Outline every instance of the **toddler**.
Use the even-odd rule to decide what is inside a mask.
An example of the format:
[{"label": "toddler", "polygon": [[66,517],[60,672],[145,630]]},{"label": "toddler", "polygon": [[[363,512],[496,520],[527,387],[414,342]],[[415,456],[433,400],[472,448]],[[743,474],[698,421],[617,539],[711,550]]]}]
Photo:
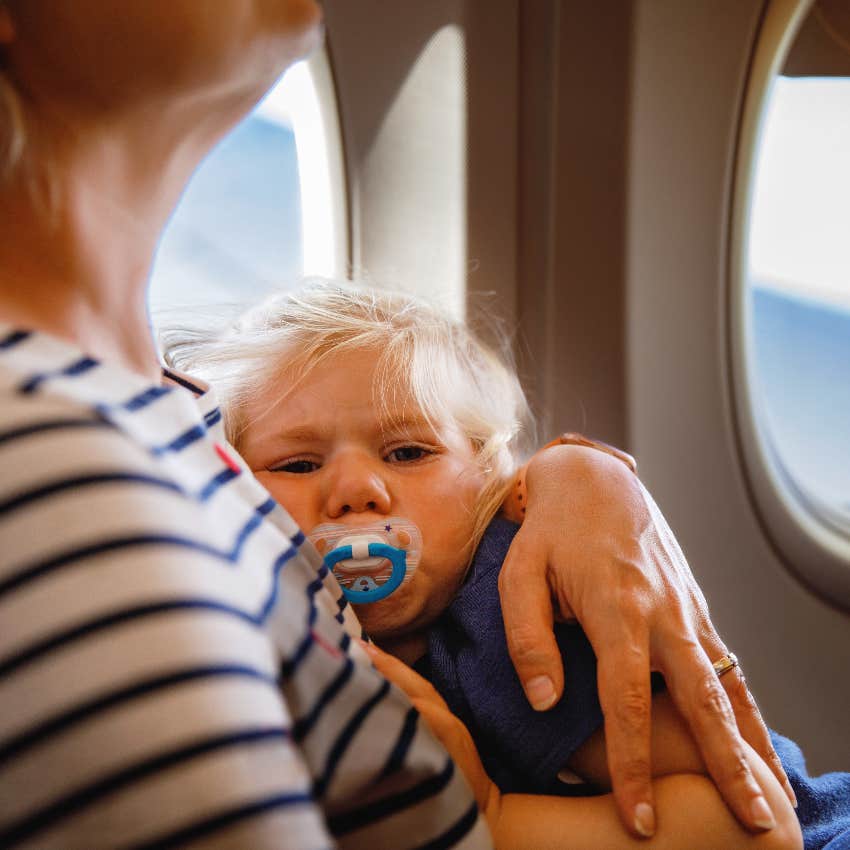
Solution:
[{"label": "toddler", "polygon": [[[565,661],[566,691],[560,703],[545,714],[531,711],[508,657],[497,592],[498,571],[516,527],[498,515],[519,463],[519,441],[531,426],[528,405],[509,361],[479,341],[466,326],[411,296],[323,283],[272,298],[245,314],[228,333],[213,339],[191,339],[170,347],[171,362],[214,383],[223,404],[229,437],[257,477],[288,510],[324,556],[370,637],[383,649],[425,674],[467,728],[487,773],[489,817],[498,846],[615,848],[637,845],[620,827],[610,794],[593,653],[578,625],[559,625],[558,638]],[[775,829],[757,836],[743,832],[722,801],[676,711],[663,693],[654,695],[653,765],[659,823],[651,847],[802,847],[798,822],[775,778],[752,750],[747,750],[751,765],[779,821]]]}]

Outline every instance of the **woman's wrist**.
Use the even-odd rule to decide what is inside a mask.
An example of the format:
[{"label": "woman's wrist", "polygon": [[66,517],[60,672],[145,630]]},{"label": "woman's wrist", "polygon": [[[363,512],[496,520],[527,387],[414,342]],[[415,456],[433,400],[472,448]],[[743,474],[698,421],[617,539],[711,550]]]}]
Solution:
[{"label": "woman's wrist", "polygon": [[632,472],[636,474],[636,461],[631,455],[615,447],[601,441],[596,441],[574,432],[567,432],[559,436],[545,445],[523,466],[517,471],[513,485],[507,495],[502,507],[502,513],[505,518],[517,523],[522,523],[526,513],[528,497],[526,477],[529,466],[536,458],[548,449],[558,446],[575,446],[592,449],[609,455],[617,459],[627,466]]}]

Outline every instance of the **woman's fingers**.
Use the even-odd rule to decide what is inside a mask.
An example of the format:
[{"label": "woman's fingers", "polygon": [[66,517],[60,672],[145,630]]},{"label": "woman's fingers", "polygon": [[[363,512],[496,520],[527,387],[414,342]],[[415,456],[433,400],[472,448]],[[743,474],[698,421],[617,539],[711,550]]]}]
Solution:
[{"label": "woman's fingers", "polygon": [[[796,808],[797,802],[796,795],[772,743],[768,729],[754,700],[750,693],[740,665],[720,677],[720,681],[729,699],[741,737],[752,747],[767,765],[782,786],[791,804]],[[706,651],[710,661],[716,661],[728,652],[710,622],[707,619],[702,628],[701,644]]]},{"label": "woman's fingers", "polygon": [[376,669],[387,679],[403,691],[412,702],[422,700],[436,703],[447,710],[445,702],[431,683],[402,661],[378,648],[375,644],[361,641],[363,647],[369,655]]},{"label": "woman's fingers", "polygon": [[546,576],[547,556],[525,524],[517,533],[511,545],[499,575],[499,591],[509,653],[528,700],[533,708],[541,711],[552,707],[561,697],[564,685],[563,664],[553,631],[553,611],[549,585]]},{"label": "woman's fingers", "polygon": [[663,669],[668,689],[676,705],[689,727],[699,748],[708,770],[725,801],[742,825],[754,831],[770,829],[775,825],[775,819],[761,788],[753,775],[746,757],[746,752],[729,698],[709,659],[695,639],[683,649],[681,641],[677,641],[678,651],[672,650],[672,643],[664,648]]},{"label": "woman's fingers", "polygon": [[600,702],[605,718],[606,750],[613,791],[622,821],[636,837],[649,837],[654,834],[655,824],[650,747],[651,735],[651,695],[647,638],[635,635],[625,640],[605,640],[605,653],[599,653],[598,681]]},{"label": "woman's fingers", "polygon": [[750,693],[739,666],[722,678],[721,682],[730,700],[740,734],[765,762],[782,786],[792,806],[797,807],[796,795],[772,743],[768,729],[755,702]]}]

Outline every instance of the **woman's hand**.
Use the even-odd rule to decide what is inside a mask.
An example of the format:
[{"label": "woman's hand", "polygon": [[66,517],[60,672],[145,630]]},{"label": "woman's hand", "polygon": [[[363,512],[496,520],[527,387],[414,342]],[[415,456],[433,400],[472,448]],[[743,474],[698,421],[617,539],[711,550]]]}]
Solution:
[{"label": "woman's hand", "polygon": [[391,682],[405,692],[413,705],[419,712],[433,733],[449,753],[471,787],[479,809],[484,814],[492,833],[498,820],[501,798],[499,790],[486,774],[471,736],[465,725],[450,710],[433,685],[403,662],[371,644],[363,642],[363,646],[371,658],[375,667]]},{"label": "woman's hand", "polygon": [[563,667],[551,629],[554,617],[577,617],[597,653],[600,700],[605,716],[607,751],[615,795],[624,825],[635,835],[651,835],[654,825],[650,776],[650,670],[662,671],[673,700],[692,731],[710,773],[730,808],[745,827],[762,830],[772,822],[771,812],[745,757],[742,735],[771,768],[793,801],[793,793],[738,667],[719,680],[710,664],[728,651],[710,621],[706,602],[670,529],[652,498],[624,463],[604,453],[575,446],[556,446],[536,454],[526,472],[528,497],[526,517],[513,542],[500,575],[500,592],[509,649],[531,705],[542,710],[554,704],[563,692]]}]

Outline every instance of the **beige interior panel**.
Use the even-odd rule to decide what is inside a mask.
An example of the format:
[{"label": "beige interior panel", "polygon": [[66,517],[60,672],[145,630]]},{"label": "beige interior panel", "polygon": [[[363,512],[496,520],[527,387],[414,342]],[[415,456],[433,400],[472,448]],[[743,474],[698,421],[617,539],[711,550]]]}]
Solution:
[{"label": "beige interior panel", "polygon": [[[716,625],[740,660],[770,724],[800,742],[814,771],[850,768],[847,706],[850,702],[850,619],[798,583],[760,524],[745,478],[736,430],[728,348],[729,231],[738,134],[748,72],[767,0],[527,0],[325,1],[331,57],[336,75],[348,177],[353,266],[380,277],[401,277],[424,291],[446,290],[459,309],[492,290],[496,308],[519,326],[518,354],[546,435],[573,428],[622,445],[637,455],[641,473],[674,528],[709,600]],[[448,27],[458,35],[464,57],[433,38]],[[416,65],[430,49],[439,61]]]}]

